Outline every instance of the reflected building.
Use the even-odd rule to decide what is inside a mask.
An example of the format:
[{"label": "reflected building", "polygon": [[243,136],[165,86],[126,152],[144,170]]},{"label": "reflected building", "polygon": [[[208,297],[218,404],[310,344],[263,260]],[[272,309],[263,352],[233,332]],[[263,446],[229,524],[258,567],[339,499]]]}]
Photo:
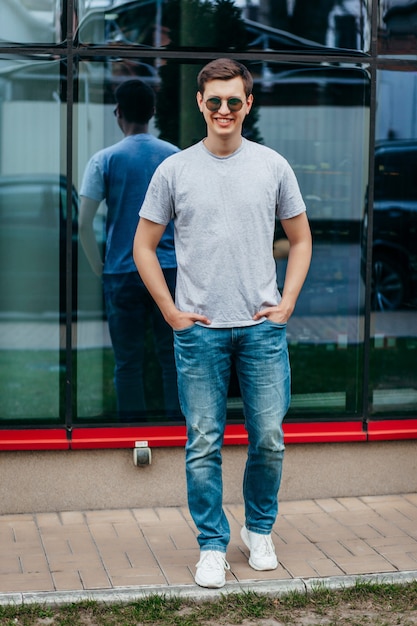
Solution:
[{"label": "reflected building", "polygon": [[[0,327],[0,424],[7,428],[62,428],[71,436],[75,429],[116,424],[113,360],[100,282],[90,271],[78,239],[78,193],[84,169],[90,155],[122,138],[113,122],[114,90],[120,82],[135,76],[151,85],[157,96],[157,112],[150,132],[184,148],[202,138],[204,127],[195,103],[195,78],[201,66],[216,56],[238,56],[254,74],[255,106],[245,125],[245,135],[284,154],[296,173],[307,207],[314,238],[313,263],[288,331],[293,372],[293,402],[286,422],[295,426],[321,422],[354,424],[364,434],[376,420],[415,420],[417,412],[416,323],[416,230],[417,58],[416,45],[417,13],[416,2],[357,0],[239,0],[205,2],[198,0],[57,0],[2,0],[0,31]],[[148,425],[170,427],[163,408],[160,369],[149,337],[147,348]],[[282,285],[286,265],[284,236],[277,223],[275,242],[278,285]],[[243,423],[239,390],[232,383],[229,395],[229,423]],[[107,241],[104,229],[106,206],[102,204],[95,223],[96,238],[104,249]]]}]

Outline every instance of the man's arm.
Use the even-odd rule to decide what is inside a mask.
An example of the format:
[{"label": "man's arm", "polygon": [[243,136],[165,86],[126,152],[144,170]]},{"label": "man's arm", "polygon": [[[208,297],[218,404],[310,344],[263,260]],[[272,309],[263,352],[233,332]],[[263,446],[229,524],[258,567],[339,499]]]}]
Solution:
[{"label": "man's arm", "polygon": [[285,220],[281,222],[289,243],[289,250],[287,266],[281,302],[276,307],[268,307],[257,313],[254,317],[255,320],[265,316],[278,323],[286,323],[292,314],[309,269],[312,252],[312,243],[311,232],[306,213],[303,213],[295,217]]},{"label": "man's arm", "polygon": [[139,221],[134,240],[133,251],[133,257],[139,273],[145,285],[161,311],[164,318],[173,329],[178,330],[191,326],[195,321],[200,321],[206,324],[210,323],[206,317],[195,313],[183,312],[177,309],[170,293],[156,253],[156,249],[161,238],[165,230],[165,225],[158,224],[142,217]]},{"label": "man's arm", "polygon": [[100,204],[99,202],[90,198],[81,195],[79,219],[79,234],[82,245],[89,263],[94,273],[100,277],[103,271],[103,261],[93,228],[93,220]]}]

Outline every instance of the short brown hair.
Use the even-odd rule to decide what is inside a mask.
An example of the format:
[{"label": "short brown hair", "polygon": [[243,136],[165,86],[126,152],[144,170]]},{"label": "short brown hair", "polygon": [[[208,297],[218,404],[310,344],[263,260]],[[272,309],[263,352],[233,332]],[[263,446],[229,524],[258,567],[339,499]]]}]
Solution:
[{"label": "short brown hair", "polygon": [[252,93],[253,83],[253,79],[251,74],[247,68],[242,64],[234,60],[227,58],[219,58],[206,64],[199,73],[197,79],[199,93],[203,94],[206,83],[212,80],[229,80],[236,77],[241,77],[243,81],[246,96],[248,96]]},{"label": "short brown hair", "polygon": [[115,99],[125,119],[130,123],[147,124],[154,114],[155,110],[155,94],[153,90],[149,85],[138,79],[131,79],[123,82],[118,86],[115,92]]}]

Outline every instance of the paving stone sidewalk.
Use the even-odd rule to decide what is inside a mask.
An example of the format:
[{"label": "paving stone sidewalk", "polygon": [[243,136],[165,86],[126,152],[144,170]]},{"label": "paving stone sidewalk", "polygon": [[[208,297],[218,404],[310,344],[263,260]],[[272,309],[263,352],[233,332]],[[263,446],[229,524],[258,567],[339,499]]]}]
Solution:
[{"label": "paving stone sidewalk", "polygon": [[[0,516],[0,603],[111,597],[120,598],[151,592],[199,594],[204,592],[195,585],[193,576],[199,556],[195,528],[186,507],[85,511],[6,515]],[[327,585],[347,584],[359,577],[377,576],[379,580],[417,580],[417,494],[395,495],[325,499],[282,502],[273,537],[279,560],[278,570],[258,573],[249,567],[246,548],[240,538],[240,528],[244,520],[244,506],[228,504],[225,508],[231,527],[231,540],[227,555],[231,568],[227,575],[226,590],[257,588],[269,591],[320,582]]]}]

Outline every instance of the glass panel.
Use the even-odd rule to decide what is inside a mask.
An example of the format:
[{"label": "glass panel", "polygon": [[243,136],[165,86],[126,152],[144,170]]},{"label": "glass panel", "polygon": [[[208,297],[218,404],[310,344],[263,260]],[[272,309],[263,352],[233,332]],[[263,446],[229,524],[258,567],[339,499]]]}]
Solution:
[{"label": "glass panel", "polygon": [[[296,172],[308,209],[314,235],[314,258],[306,285],[288,329],[293,371],[293,401],[291,415],[325,414],[332,416],[359,415],[361,407],[361,382],[363,327],[363,286],[360,269],[360,235],[367,178],[367,147],[369,128],[369,78],[365,67],[293,66],[271,63],[247,62],[255,78],[255,107],[245,124],[245,136],[276,149],[288,159]],[[95,152],[120,140],[122,135],[113,114],[114,100],[111,94],[124,78],[120,68],[131,68],[129,77],[135,74],[135,65],[129,60],[89,61],[80,63],[79,101],[76,106],[78,123],[78,189],[80,188],[87,162]],[[195,102],[196,77],[201,65],[147,59],[147,64],[156,71],[149,71],[149,84],[157,87],[157,113],[150,126],[151,133],[184,149],[204,136],[205,127]],[[98,318],[78,325],[77,398],[79,420],[115,420],[116,398],[113,381],[114,358],[107,322]],[[145,385],[148,407],[143,416],[152,422],[168,419],[164,407],[159,364],[154,352],[152,334],[148,328],[145,340]],[[281,287],[285,272],[287,248],[284,236],[277,223],[275,249],[278,282]],[[229,394],[229,417],[243,419],[237,381],[233,378]],[[106,209],[100,204],[96,216],[105,215]]]},{"label": "glass panel", "polygon": [[407,72],[383,70],[378,73],[377,94],[378,100],[376,134],[374,210],[373,217],[371,352],[370,375],[371,384],[370,393],[371,415],[391,415],[415,414],[417,403],[417,252],[416,244],[417,224],[417,147],[416,101],[417,75],[416,69]]},{"label": "glass panel", "polygon": [[65,206],[62,200],[66,192],[66,178],[60,173],[64,171],[66,105],[60,101],[61,84],[59,63],[18,62],[0,58],[0,399],[0,419],[2,424],[28,422],[39,419],[41,423],[58,421],[60,414],[60,387],[65,388],[65,355],[60,320],[65,311],[65,283],[60,281],[60,271],[65,277]]},{"label": "glass panel", "polygon": [[102,44],[109,42],[135,45],[145,47],[167,47],[171,49],[199,48],[223,51],[249,50],[315,51],[343,50],[368,51],[370,35],[370,4],[365,0],[340,0],[312,2],[308,0],[231,0],[224,2],[205,0],[137,0],[133,2],[118,3],[110,1],[98,9],[93,3],[80,22],[78,40],[82,43]]},{"label": "glass panel", "polygon": [[380,0],[378,18],[378,55],[393,55],[405,58],[410,58],[414,59],[417,57],[416,46],[417,24],[417,7],[415,2],[406,2],[403,0]]},{"label": "glass panel", "polygon": [[[361,410],[361,388],[364,290],[360,272],[360,236],[367,177],[369,118],[369,78],[366,68],[321,66],[288,68],[268,64],[267,68],[258,65],[257,98],[259,109],[259,132],[265,143],[285,156],[295,170],[306,204],[313,234],[313,257],[310,271],[294,313],[288,324],[288,334],[293,374],[293,397],[289,417],[301,415],[358,416]],[[278,284],[282,286],[286,263],[286,243],[281,230],[278,226],[274,248],[277,261]]]},{"label": "glass panel", "polygon": [[[180,418],[173,353],[172,331],[165,322],[139,279],[132,257],[133,238],[138,218],[138,212],[151,175],[162,158],[159,144],[145,158],[137,159],[135,143],[137,138],[161,135],[152,118],[147,133],[136,133],[133,143],[124,137],[115,114],[114,90],[126,79],[139,76],[152,90],[161,83],[156,68],[158,64],[152,60],[145,62],[119,59],[115,61],[86,61],[79,64],[78,103],[74,106],[78,132],[77,155],[77,189],[81,194],[81,214],[85,216],[83,196],[93,203],[94,220],[92,227],[97,245],[85,244],[87,252],[93,247],[93,254],[99,250],[103,259],[106,251],[106,263],[103,283],[109,291],[109,301],[105,307],[101,283],[91,267],[85,266],[85,252],[79,247],[79,281],[76,368],[77,373],[76,410],[78,422],[108,422],[138,423],[161,422],[172,419],[178,423]],[[164,258],[170,269],[165,271],[175,278],[173,236],[165,237],[165,245],[168,250]],[[113,156],[109,170],[110,153],[99,151],[116,144],[115,151],[124,145],[129,152],[128,158]],[[104,158],[98,159],[99,165],[91,170],[87,168],[89,159],[98,153]],[[173,146],[167,151],[164,147],[163,157],[177,149]],[[114,165],[118,157],[123,163],[120,170]],[[86,280],[91,288],[79,292]],[[115,353],[117,358],[118,371],[115,377]],[[84,277],[80,273],[81,266],[86,269]],[[85,306],[88,297],[92,306]],[[125,168],[130,168],[130,174],[126,175]],[[111,177],[113,184],[104,182]],[[112,333],[110,338],[109,320],[111,324]],[[136,342],[133,354],[129,352]]]},{"label": "glass panel", "polygon": [[60,42],[66,35],[66,0],[2,0],[1,5],[0,36],[0,45],[7,43],[32,44],[51,44]]}]

